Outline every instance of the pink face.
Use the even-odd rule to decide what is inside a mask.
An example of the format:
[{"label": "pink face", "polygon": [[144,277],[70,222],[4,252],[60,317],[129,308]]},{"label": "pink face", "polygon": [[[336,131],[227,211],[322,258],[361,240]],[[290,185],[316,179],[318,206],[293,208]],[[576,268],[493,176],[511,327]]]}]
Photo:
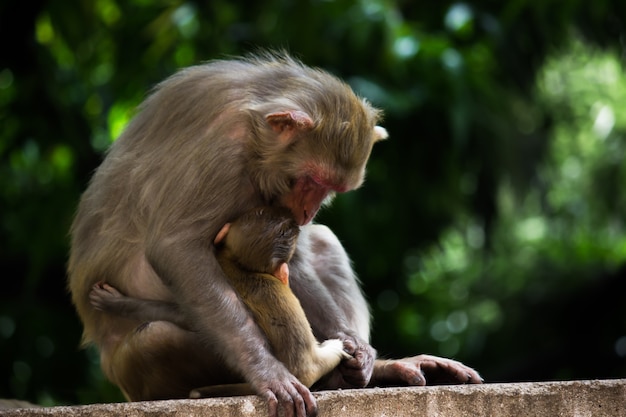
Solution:
[{"label": "pink face", "polygon": [[[281,205],[290,209],[295,219],[299,225],[306,225],[313,219],[324,201],[331,192],[345,192],[358,187],[363,180],[363,166],[360,170],[354,168],[346,174],[336,175],[331,166],[320,165],[319,162],[309,162],[303,164],[300,170],[301,174],[289,192],[281,197],[279,201]],[[306,140],[301,135],[314,129],[316,126],[312,118],[305,112],[298,110],[290,110],[267,114],[266,119],[271,128],[277,135],[277,141],[285,146],[299,140]],[[349,161],[354,166],[358,167],[359,162],[365,164],[373,143],[386,138],[388,134],[383,127],[374,126],[371,144],[352,144],[354,153],[341,148],[343,159]],[[377,113],[365,104],[366,110],[373,114]],[[366,150],[368,155],[363,155]],[[359,158],[364,158],[360,162]]]},{"label": "pink face", "polygon": [[314,218],[322,203],[331,191],[342,192],[348,190],[344,187],[329,184],[320,178],[314,178],[310,176],[306,176],[298,179],[289,193],[283,196],[281,200],[281,204],[290,209],[295,219],[299,225],[303,225],[307,224]]}]

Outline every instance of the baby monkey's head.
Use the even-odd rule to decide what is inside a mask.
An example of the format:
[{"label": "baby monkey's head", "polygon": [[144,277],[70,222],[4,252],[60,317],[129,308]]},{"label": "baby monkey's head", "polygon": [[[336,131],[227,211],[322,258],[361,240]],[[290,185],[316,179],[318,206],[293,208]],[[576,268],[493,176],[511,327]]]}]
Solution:
[{"label": "baby monkey's head", "polygon": [[295,250],[296,244],[300,229],[290,210],[282,207],[271,207],[267,206],[254,209],[244,214],[231,223],[223,242],[225,249],[229,251],[235,260],[244,268],[251,271],[273,274],[281,264],[289,262]]}]

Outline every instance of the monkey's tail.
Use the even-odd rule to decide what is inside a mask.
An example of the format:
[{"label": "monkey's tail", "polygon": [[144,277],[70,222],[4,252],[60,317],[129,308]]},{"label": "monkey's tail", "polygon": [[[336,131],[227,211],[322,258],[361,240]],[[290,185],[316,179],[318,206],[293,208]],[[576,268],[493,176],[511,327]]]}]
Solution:
[{"label": "monkey's tail", "polygon": [[240,383],[236,384],[212,385],[195,389],[190,392],[189,397],[193,399],[239,396],[255,395],[256,394],[249,383]]}]

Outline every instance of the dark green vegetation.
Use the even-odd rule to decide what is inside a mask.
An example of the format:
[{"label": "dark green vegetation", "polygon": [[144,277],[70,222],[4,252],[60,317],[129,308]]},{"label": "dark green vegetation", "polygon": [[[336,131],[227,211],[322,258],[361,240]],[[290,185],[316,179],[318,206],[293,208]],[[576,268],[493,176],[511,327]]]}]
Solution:
[{"label": "dark green vegetation", "polygon": [[570,1],[478,1],[471,3],[366,0],[358,1],[291,0],[182,2],[177,0],[3,1],[0,5],[0,249],[0,397],[17,397],[45,404],[101,402],[121,399],[117,390],[102,380],[95,353],[78,350],[81,328],[65,290],[67,232],[79,196],[107,146],[118,135],[149,88],[181,66],[251,51],[258,47],[285,47],[308,64],[323,67],[345,79],[361,94],[386,111],[385,124],[392,138],[375,146],[364,188],[337,198],[333,207],[317,217],[336,231],[352,257],[374,310],[374,344],[385,357],[426,352],[454,357],[480,370],[487,381],[543,380],[626,376],[626,79],[624,75],[626,4],[620,0]]}]

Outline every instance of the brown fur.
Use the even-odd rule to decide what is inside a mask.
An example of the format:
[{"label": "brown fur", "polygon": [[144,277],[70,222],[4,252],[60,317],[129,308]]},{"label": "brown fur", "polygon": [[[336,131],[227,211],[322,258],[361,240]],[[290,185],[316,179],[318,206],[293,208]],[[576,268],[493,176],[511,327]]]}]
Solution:
[{"label": "brown fur", "polygon": [[[265,207],[247,212],[231,224],[217,252],[217,259],[239,296],[253,314],[254,319],[267,337],[274,356],[286,365],[287,369],[308,388],[338,365],[340,360],[348,356],[343,350],[342,342],[336,339],[319,344],[313,334],[300,303],[288,286],[272,274],[284,263],[289,262],[295,250],[299,229],[288,209]],[[178,306],[172,303],[138,299],[124,296],[108,285],[97,284],[90,294],[91,302],[98,310],[121,317],[150,321],[168,321],[188,330],[193,327],[181,316]],[[217,388],[206,388],[197,391],[201,396],[230,395],[237,393],[254,393],[248,384],[241,386],[224,385]]]},{"label": "brown fur", "polygon": [[[334,191],[352,189],[362,184],[366,162],[374,142],[384,136],[374,129],[379,112],[354,95],[348,87],[330,74],[304,66],[288,57],[269,55],[240,60],[220,61],[184,69],[159,85],[144,103],[121,137],[112,146],[81,199],[72,229],[72,242],[68,270],[71,295],[84,326],[84,342],[97,344],[106,376],[121,387],[129,399],[146,399],[178,395],[196,386],[224,383],[243,378],[270,402],[270,409],[295,401],[308,410],[314,409],[314,399],[273,356],[267,342],[222,272],[214,256],[212,241],[223,224],[262,204],[287,206],[301,224],[309,222],[321,204]],[[103,314],[90,304],[89,293],[96,282],[107,282],[123,293],[133,297],[176,303],[194,327],[194,332],[156,321],[142,327],[140,321]],[[156,376],[182,372],[179,362],[195,358],[202,381],[193,372],[162,378]],[[300,275],[297,266],[292,272],[292,281]],[[166,379],[171,387],[158,386]],[[316,283],[311,290],[320,291]]]},{"label": "brown fur", "polygon": [[[198,386],[246,381],[268,402],[270,414],[276,415],[279,409],[299,417],[316,413],[314,396],[272,355],[269,344],[220,268],[212,242],[222,225],[261,205],[286,206],[301,226],[310,222],[322,203],[335,193],[354,189],[363,182],[366,163],[374,142],[387,136],[383,129],[375,126],[381,113],[356,96],[347,85],[328,73],[307,67],[284,55],[267,54],[246,59],[219,61],[184,69],[161,83],[145,101],[121,137],[115,141],[81,199],[71,231],[71,248],[68,268],[71,296],[84,326],[84,343],[93,343],[99,348],[103,372],[132,399],[175,398]],[[414,384],[423,382],[419,357],[389,364],[374,362],[375,351],[369,344],[369,313],[345,252],[335,236],[324,226],[303,226],[290,267],[290,283],[318,340],[340,338],[352,359],[342,362],[329,381],[327,387],[352,387],[394,379]],[[160,320],[144,325],[140,321],[112,316],[94,309],[88,295],[97,282],[107,282],[127,296],[176,303],[193,331]],[[452,369],[462,375],[466,367]]]}]

